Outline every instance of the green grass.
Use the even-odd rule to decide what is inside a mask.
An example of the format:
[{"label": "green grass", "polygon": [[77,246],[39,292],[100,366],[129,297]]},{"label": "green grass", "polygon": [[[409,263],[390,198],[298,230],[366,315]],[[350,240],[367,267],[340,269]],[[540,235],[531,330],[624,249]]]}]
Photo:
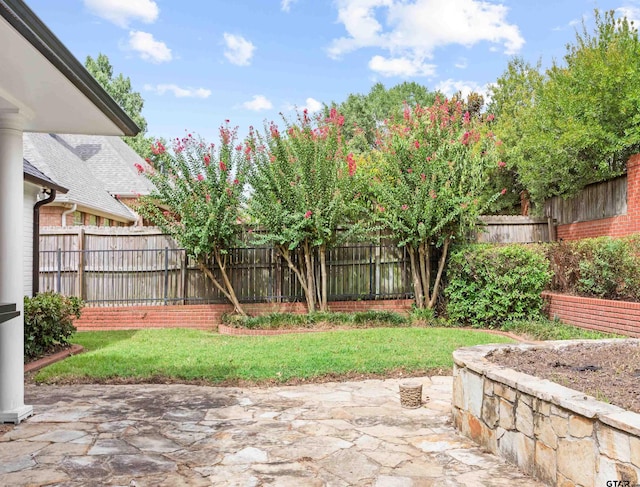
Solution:
[{"label": "green grass", "polygon": [[70,357],[40,371],[34,379],[39,382],[61,382],[152,381],[165,379],[179,381],[199,380],[214,384],[282,382],[328,377],[336,378],[363,375],[381,375],[401,371],[407,375],[416,375],[437,369],[450,369],[452,365],[452,352],[459,347],[479,344],[513,342],[508,338],[471,330],[428,328],[373,328],[358,330],[347,330],[308,334],[297,334],[263,337],[242,337],[224,336],[201,331],[184,329],[163,329],[109,332],[84,332],[75,334],[72,341],[86,347],[86,353]]},{"label": "green grass", "polygon": [[537,340],[558,340],[615,338],[621,336],[584,329],[559,322],[541,318],[537,320],[527,320],[508,322],[501,327],[501,331],[506,331]]}]

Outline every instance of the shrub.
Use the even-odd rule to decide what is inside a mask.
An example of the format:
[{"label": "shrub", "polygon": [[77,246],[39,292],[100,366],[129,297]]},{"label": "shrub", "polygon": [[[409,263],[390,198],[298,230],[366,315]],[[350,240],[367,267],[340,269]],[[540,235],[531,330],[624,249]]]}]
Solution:
[{"label": "shrub", "polygon": [[447,310],[449,319],[477,327],[498,327],[503,323],[510,320],[535,318],[540,315],[543,303],[541,293],[550,281],[551,275],[548,264],[541,247],[517,245],[498,246],[485,244],[475,244],[458,248],[451,255],[448,271],[449,283],[444,293],[448,297]]},{"label": "shrub", "polygon": [[275,313],[252,317],[247,317],[232,315],[223,315],[223,322],[230,326],[249,329],[280,329],[303,328],[320,328],[324,326],[343,326],[355,328],[386,327],[406,326],[410,323],[408,318],[398,313],[389,311],[366,311],[350,313],[330,312],[316,312],[307,314]]},{"label": "shrub", "polygon": [[637,271],[640,267],[640,234],[635,236],[620,238],[603,237],[553,244],[548,247],[547,254],[554,273],[554,278],[551,283],[551,291],[608,299],[629,300],[636,301],[640,300],[640,275]]},{"label": "shrub", "polygon": [[69,339],[76,329],[73,323],[73,318],[80,318],[83,301],[76,297],[69,297],[51,292],[44,292],[32,298],[24,297],[24,348],[25,360],[31,360],[49,352],[61,346],[69,345]]}]

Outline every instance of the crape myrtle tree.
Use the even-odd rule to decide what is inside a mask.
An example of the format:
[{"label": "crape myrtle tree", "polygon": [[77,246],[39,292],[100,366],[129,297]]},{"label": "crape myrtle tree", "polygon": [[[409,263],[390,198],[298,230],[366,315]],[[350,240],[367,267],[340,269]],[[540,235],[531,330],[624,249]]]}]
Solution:
[{"label": "crape myrtle tree", "polygon": [[248,211],[253,220],[260,225],[262,231],[255,233],[255,244],[273,244],[296,276],[303,290],[309,312],[327,311],[328,278],[326,261],[327,249],[365,233],[363,197],[359,187],[359,178],[353,154],[347,152],[342,135],[344,117],[333,108],[327,118],[321,116],[311,119],[306,110],[299,115],[296,124],[284,119],[284,134],[274,122],[265,127],[263,135],[252,130],[249,136],[253,158],[251,166],[250,183],[252,190]]},{"label": "crape myrtle tree", "polygon": [[[189,134],[181,139],[175,139],[170,151],[160,142],[155,143],[151,149],[152,154],[148,161],[152,168],[148,170],[139,165],[138,170],[144,172],[156,187],[149,196],[143,196],[137,209],[141,214],[164,232],[172,236],[196,261],[199,268],[233,306],[235,312],[245,315],[234,290],[227,271],[229,249],[238,245],[238,222],[240,209],[246,200],[245,189],[248,168],[247,147],[237,143],[237,129],[230,129],[227,121],[220,129],[220,145],[208,144],[202,139]],[[219,278],[214,274],[211,267],[219,271]]]},{"label": "crape myrtle tree", "polygon": [[[507,192],[506,188],[496,190],[496,183],[506,164],[500,159],[499,142],[488,128],[494,116],[471,116],[468,111],[463,111],[463,102],[437,99],[433,105],[426,107],[406,107],[403,118],[390,125],[379,137],[377,146],[384,161],[371,181],[374,201],[374,220],[389,231],[401,247],[406,247],[410,258],[416,306],[420,308],[433,308],[436,302],[449,247],[454,240],[465,238],[477,225],[479,216]],[[431,257],[436,247],[442,248],[437,269],[431,268]]]}]

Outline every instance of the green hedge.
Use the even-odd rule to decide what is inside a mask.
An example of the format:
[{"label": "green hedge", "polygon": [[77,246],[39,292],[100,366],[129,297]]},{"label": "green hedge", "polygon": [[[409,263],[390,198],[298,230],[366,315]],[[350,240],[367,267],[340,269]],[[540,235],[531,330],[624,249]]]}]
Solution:
[{"label": "green hedge", "polygon": [[551,274],[543,247],[535,245],[509,245],[473,244],[457,248],[451,253],[448,269],[448,283],[445,289],[445,294],[448,298],[447,313],[450,320],[477,327],[499,328],[505,322],[515,320],[532,319],[540,316],[543,304],[541,293],[550,282]]},{"label": "green hedge", "polygon": [[603,237],[549,244],[546,251],[554,276],[549,289],[561,293],[576,294],[584,296],[618,300],[640,301],[640,234],[627,237],[619,238]]},{"label": "green hedge", "polygon": [[52,292],[46,292],[39,294],[32,298],[24,296],[24,351],[25,361],[30,361],[58,348],[69,345],[69,339],[76,329],[73,323],[73,318],[79,318],[83,302],[77,297],[68,297]]}]

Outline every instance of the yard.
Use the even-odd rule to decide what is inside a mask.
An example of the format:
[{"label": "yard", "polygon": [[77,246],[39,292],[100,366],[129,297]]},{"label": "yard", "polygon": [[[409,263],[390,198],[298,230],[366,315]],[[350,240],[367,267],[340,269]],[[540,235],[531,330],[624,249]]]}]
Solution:
[{"label": "yard", "polygon": [[307,334],[296,334],[266,337],[230,337],[202,331],[182,329],[155,329],[109,332],[78,332],[71,341],[85,347],[86,353],[70,357],[41,371],[34,378],[37,382],[62,383],[194,381],[219,385],[286,383],[367,377],[416,376],[448,373],[452,367],[452,352],[459,347],[481,344],[512,342],[509,338],[479,331],[446,328],[378,328],[359,330],[344,330]]}]

